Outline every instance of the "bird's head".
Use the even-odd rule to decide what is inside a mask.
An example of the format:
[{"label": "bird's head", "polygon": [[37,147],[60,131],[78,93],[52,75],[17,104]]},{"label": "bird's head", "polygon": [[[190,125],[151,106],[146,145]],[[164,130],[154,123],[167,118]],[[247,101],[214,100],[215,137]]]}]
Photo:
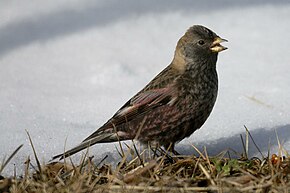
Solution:
[{"label": "bird's head", "polygon": [[173,63],[178,63],[179,68],[184,68],[187,64],[197,62],[204,62],[208,60],[214,60],[216,61],[218,53],[222,51],[228,49],[221,45],[222,42],[227,42],[227,40],[221,38],[215,33],[209,29],[203,26],[199,25],[194,25],[188,29],[186,33],[180,39],[177,44],[174,58]]}]

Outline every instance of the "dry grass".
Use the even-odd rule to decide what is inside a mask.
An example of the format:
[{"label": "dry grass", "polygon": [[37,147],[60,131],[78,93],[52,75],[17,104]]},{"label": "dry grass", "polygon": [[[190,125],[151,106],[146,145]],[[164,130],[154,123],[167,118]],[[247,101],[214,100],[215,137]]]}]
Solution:
[{"label": "dry grass", "polygon": [[[247,146],[250,135],[247,131],[245,142],[242,138],[245,149],[244,153],[235,159],[227,157],[227,152],[223,152],[217,156],[213,157],[208,157],[206,151],[201,152],[193,146],[199,154],[199,156],[192,155],[188,156],[175,156],[170,154],[159,148],[155,151],[145,150],[140,151],[134,146],[124,153],[120,153],[121,156],[120,161],[116,167],[102,163],[94,163],[93,159],[86,156],[78,165],[74,165],[68,157],[64,162],[53,162],[46,165],[40,165],[35,152],[35,157],[37,161],[37,168],[33,173],[28,169],[31,164],[29,158],[26,162],[26,166],[25,173],[20,177],[5,178],[0,175],[0,188],[0,192],[61,192],[262,192],[290,192],[290,156],[286,153],[280,145],[279,153],[261,159],[257,158],[247,159]],[[0,167],[0,173],[8,162],[6,161]],[[13,153],[14,155],[19,149]],[[14,156],[12,155],[8,160]]]}]

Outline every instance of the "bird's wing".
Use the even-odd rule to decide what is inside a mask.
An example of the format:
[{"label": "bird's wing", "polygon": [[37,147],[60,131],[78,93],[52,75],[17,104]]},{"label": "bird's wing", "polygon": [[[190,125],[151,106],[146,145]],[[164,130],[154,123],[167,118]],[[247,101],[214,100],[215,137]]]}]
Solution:
[{"label": "bird's wing", "polygon": [[111,119],[95,132],[83,141],[84,142],[93,138],[101,134],[102,133],[106,133],[106,130],[113,127],[118,128],[118,125],[120,125],[124,123],[129,122],[134,119],[138,116],[142,116],[145,113],[159,106],[166,105],[166,104],[171,105],[174,103],[175,99],[175,91],[172,86],[167,86],[169,87],[163,88],[150,90],[141,92],[136,95],[131,99],[123,106],[117,112]]}]

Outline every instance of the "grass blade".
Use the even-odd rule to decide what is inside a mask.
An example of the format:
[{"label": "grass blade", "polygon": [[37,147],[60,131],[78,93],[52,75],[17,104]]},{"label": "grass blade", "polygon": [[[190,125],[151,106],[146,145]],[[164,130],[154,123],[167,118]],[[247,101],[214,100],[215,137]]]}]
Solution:
[{"label": "grass blade", "polygon": [[26,129],[26,132],[29,138],[30,143],[32,147],[35,159],[39,170],[40,174],[42,174],[42,171],[40,163],[36,153],[36,151],[33,144],[31,137],[28,131]]},{"label": "grass blade", "polygon": [[3,164],[0,168],[0,174],[1,174],[3,170],[6,166],[17,153],[23,146],[23,144],[21,144],[21,145],[17,147],[14,151]]}]

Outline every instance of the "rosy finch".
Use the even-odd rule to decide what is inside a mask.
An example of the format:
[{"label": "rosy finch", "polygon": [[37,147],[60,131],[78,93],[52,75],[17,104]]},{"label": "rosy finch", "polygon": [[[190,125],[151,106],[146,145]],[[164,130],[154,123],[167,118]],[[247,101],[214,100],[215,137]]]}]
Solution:
[{"label": "rosy finch", "polygon": [[61,154],[54,156],[53,159],[60,157],[69,156],[94,144],[136,139],[143,143],[158,144],[167,148],[171,147],[172,152],[174,149],[174,144],[189,136],[203,125],[210,114],[216,101],[218,89],[218,79],[216,67],[218,52],[228,49],[219,43],[226,41],[207,28],[199,25],[194,25],[188,29],[186,33],[178,41],[173,59],[170,65],[157,75],[152,81],[120,108],[113,117],[76,147]]}]

